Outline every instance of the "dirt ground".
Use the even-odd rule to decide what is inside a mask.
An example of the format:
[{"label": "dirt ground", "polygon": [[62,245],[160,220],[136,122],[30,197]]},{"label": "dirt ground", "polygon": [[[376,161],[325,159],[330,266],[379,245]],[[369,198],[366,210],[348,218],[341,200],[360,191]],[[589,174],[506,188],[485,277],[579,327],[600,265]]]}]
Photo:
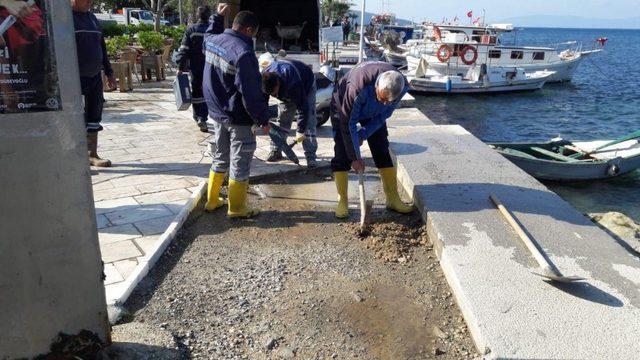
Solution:
[{"label": "dirt ground", "polygon": [[419,215],[404,216],[386,212],[377,174],[370,171],[367,175],[367,192],[376,200],[370,237],[359,237],[356,182],[349,183],[352,202],[351,218],[347,221],[337,221],[333,214],[335,189],[328,170],[320,171],[253,187],[250,201],[264,210],[258,218],[251,220],[228,220],[223,210],[212,214],[196,213],[145,280],[139,285],[125,305],[130,315],[114,328],[114,341],[122,343],[146,342],[148,349],[155,349],[153,358],[258,359],[298,358],[303,359],[470,359],[478,357],[460,312],[453,299],[423,228]]}]

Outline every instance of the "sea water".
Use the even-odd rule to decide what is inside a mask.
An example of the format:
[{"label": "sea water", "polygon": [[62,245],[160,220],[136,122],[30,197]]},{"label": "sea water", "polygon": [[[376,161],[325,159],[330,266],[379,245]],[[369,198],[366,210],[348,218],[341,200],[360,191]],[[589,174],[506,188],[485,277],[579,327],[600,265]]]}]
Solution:
[{"label": "sea water", "polygon": [[[601,36],[609,39],[602,52],[593,55],[582,62],[571,83],[557,84],[548,84],[539,92],[486,95],[416,96],[418,106],[434,122],[440,124],[459,124],[484,141],[511,141],[515,142],[546,141],[558,136],[572,140],[613,139],[640,129],[640,30],[582,29],[552,29],[526,28],[504,36],[503,42],[510,45],[545,46],[571,41],[582,43],[583,50],[599,48],[595,40]],[[585,213],[620,211],[640,222],[640,170],[631,174],[604,181],[565,184],[545,182],[547,186]]]}]

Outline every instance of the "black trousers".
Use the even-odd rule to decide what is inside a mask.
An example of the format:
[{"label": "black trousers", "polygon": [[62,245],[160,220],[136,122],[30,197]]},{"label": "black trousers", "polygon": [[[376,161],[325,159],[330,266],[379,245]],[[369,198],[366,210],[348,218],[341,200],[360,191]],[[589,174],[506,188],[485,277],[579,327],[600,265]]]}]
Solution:
[{"label": "black trousers", "polygon": [[204,98],[202,84],[203,82],[202,75],[198,74],[195,74],[192,72],[191,80],[192,96],[193,119],[198,123],[202,122],[206,122],[208,117],[208,108]]},{"label": "black trousers", "polygon": [[[366,140],[372,155],[375,165],[378,169],[394,167],[393,162],[389,150],[388,131],[386,125],[384,125]],[[348,157],[340,128],[336,121],[332,119],[333,132],[334,136],[334,157],[331,161],[332,172],[350,171],[352,160]]]},{"label": "black trousers", "polygon": [[90,77],[81,77],[81,91],[84,98],[84,116],[87,132],[97,132],[104,129],[101,125],[103,108],[104,104],[103,87],[102,74],[98,73],[96,76]]}]

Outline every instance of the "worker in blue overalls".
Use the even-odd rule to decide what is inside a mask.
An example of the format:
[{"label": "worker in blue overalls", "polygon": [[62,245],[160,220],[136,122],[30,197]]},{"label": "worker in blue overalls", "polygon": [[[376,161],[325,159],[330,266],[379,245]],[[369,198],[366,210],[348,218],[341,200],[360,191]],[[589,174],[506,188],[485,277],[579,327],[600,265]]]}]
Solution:
[{"label": "worker in blue overalls", "polygon": [[203,94],[202,85],[205,60],[202,44],[207,30],[210,25],[209,20],[211,16],[211,11],[210,7],[205,5],[197,8],[198,22],[187,29],[185,32],[180,48],[178,49],[177,62],[179,70],[178,75],[189,70],[191,75],[191,82],[193,117],[202,132],[208,132],[207,122],[208,114],[208,109]]},{"label": "worker in blue overalls", "polygon": [[[208,195],[205,211],[213,211],[223,206],[224,202],[219,197],[220,190],[228,172],[228,216],[232,218],[248,218],[259,214],[258,209],[248,207],[246,202],[251,163],[257,146],[256,133],[268,134],[269,123],[268,97],[262,92],[260,71],[253,44],[253,37],[257,32],[259,23],[257,15],[247,11],[242,11],[235,17],[232,28],[219,33],[219,26],[225,19],[221,16],[215,17],[204,42],[205,60],[203,89],[213,127],[216,146],[209,178]],[[218,14],[224,13],[228,4],[219,4]]]},{"label": "worker in blue overalls", "polygon": [[[311,67],[298,60],[275,60],[263,70],[262,81],[263,92],[278,99],[283,102],[278,107],[278,122],[281,127],[290,130],[294,117],[297,123],[296,142],[303,145],[308,169],[317,167],[316,153],[318,146],[316,135],[317,118],[316,113],[316,85],[315,76]],[[271,150],[267,162],[274,162],[283,159],[282,153],[272,141]]]}]

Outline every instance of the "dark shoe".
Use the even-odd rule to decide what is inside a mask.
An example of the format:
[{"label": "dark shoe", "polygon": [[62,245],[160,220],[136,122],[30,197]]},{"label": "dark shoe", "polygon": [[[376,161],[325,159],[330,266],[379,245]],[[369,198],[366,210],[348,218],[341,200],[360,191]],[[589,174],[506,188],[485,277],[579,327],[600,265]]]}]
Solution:
[{"label": "dark shoe", "polygon": [[202,122],[198,122],[198,126],[201,132],[206,133],[208,133],[208,127],[206,121],[200,121]]},{"label": "dark shoe", "polygon": [[282,151],[272,150],[269,154],[268,158],[265,160],[268,162],[277,162],[283,160],[283,156],[281,152]]},{"label": "dark shoe", "polygon": [[316,159],[307,158],[307,168],[309,169],[313,169],[318,167],[318,163]]}]

